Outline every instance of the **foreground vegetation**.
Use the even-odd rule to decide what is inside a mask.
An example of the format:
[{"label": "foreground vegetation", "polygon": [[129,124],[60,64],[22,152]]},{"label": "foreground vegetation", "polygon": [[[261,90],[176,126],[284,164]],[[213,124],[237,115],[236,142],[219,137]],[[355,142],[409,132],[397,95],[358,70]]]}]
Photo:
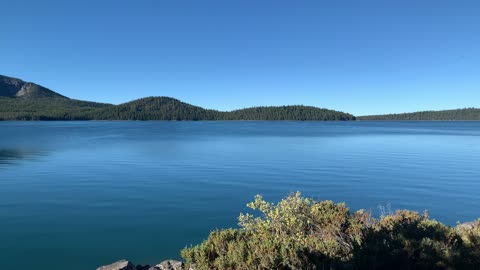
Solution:
[{"label": "foreground vegetation", "polygon": [[260,196],[256,196],[255,201],[247,205],[252,209],[260,211],[261,215],[256,217],[250,214],[241,214],[239,218],[240,229],[217,230],[211,233],[207,240],[199,245],[183,249],[182,255],[188,266],[193,266],[197,270],[217,269],[370,269],[480,269],[480,221],[451,228],[429,218],[427,214],[403,210],[383,215],[380,219],[373,218],[369,212],[362,210],[352,213],[343,203],[337,204],[330,201],[318,202],[308,198],[302,198],[299,192],[284,199],[276,205],[267,202]]}]

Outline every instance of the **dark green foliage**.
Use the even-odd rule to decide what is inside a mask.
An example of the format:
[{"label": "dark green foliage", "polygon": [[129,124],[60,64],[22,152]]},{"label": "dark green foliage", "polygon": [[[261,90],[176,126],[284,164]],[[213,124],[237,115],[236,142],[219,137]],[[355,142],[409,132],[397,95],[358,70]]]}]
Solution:
[{"label": "dark green foliage", "polygon": [[449,121],[457,120],[470,121],[480,121],[480,109],[472,108],[466,108],[464,109],[451,110],[437,111],[427,111],[410,113],[381,115],[363,116],[357,117],[358,120],[386,120],[384,121],[393,120],[395,121],[400,120],[404,120],[406,121],[411,120],[420,121],[435,120],[442,121],[440,120]]},{"label": "dark green foliage", "polygon": [[182,250],[182,254],[188,265],[194,265],[196,270],[253,269],[471,269],[480,269],[480,220],[466,225],[460,225],[455,228],[448,227],[430,218],[425,214],[404,210],[376,219],[363,209],[352,214],[344,204],[336,204],[330,201],[319,202],[301,197],[299,192],[286,198],[276,205],[266,202],[259,196],[247,206],[262,213],[259,218],[249,214],[241,214],[239,220],[240,229],[215,230],[202,244]]},{"label": "dark green foliage", "polygon": [[194,106],[169,97],[148,97],[115,106],[108,104],[72,100],[41,86],[18,79],[0,75],[0,120],[194,120],[318,120],[355,120],[354,116],[345,113],[312,107],[302,106],[260,107],[246,109],[229,112],[224,112],[204,109],[200,107]]},{"label": "dark green foliage", "polygon": [[[470,256],[469,251],[475,250],[472,246],[464,243],[460,233],[454,229],[448,227],[434,220],[429,220],[427,215],[421,215],[418,213],[405,210],[399,211],[393,215],[384,217],[380,220],[373,223],[368,227],[364,229],[364,235],[362,243],[353,250],[354,257],[353,261],[358,268],[364,268],[369,266],[375,269],[471,269],[480,262],[478,257]],[[480,235],[476,235],[478,239]]]},{"label": "dark green foliage", "polygon": [[3,120],[87,120],[91,119],[91,113],[97,109],[111,106],[113,105],[99,103],[82,101],[63,98],[48,98],[44,97],[38,98],[4,98],[0,97],[0,119]]},{"label": "dark green foliage", "polygon": [[302,121],[307,120],[318,120],[322,121],[331,120],[355,120],[354,116],[346,113],[330,110],[307,106],[298,105],[298,106],[256,107],[232,111],[225,113],[225,120],[298,120]]},{"label": "dark green foliage", "polygon": [[208,111],[202,108],[188,104],[172,98],[164,97],[148,97],[115,106],[108,107],[94,112],[91,116],[92,119],[103,120],[213,120],[213,115],[209,115]]},{"label": "dark green foliage", "polygon": [[340,112],[312,107],[300,106],[266,107],[262,107],[226,112],[205,109],[185,103],[169,97],[149,97],[114,106],[114,105],[74,100],[63,98],[0,98],[0,120],[179,120],[263,120],[354,120],[355,118],[351,115]]}]

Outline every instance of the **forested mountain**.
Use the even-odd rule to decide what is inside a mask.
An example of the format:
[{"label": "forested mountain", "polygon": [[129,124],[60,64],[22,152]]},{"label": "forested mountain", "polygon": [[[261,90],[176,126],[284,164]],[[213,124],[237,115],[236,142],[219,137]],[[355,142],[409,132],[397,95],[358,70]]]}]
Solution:
[{"label": "forested mountain", "polygon": [[354,120],[354,116],[345,113],[313,107],[301,106],[258,107],[251,108],[226,112],[213,110],[209,110],[182,102],[176,99],[167,97],[149,97],[130,102],[97,110],[92,112],[91,119],[106,120],[323,120]]},{"label": "forested mountain", "polygon": [[0,120],[90,120],[93,112],[100,108],[108,107],[114,105],[91,102],[68,99],[69,98],[42,97],[32,98],[33,97],[12,98],[0,97]]},{"label": "forested mountain", "polygon": [[90,119],[90,112],[99,108],[109,107],[114,105],[84,101],[73,100],[44,87],[36,84],[13,78],[0,75],[0,120],[85,120]]},{"label": "forested mountain", "polygon": [[100,120],[215,120],[215,116],[218,112],[205,110],[205,109],[185,103],[173,98],[165,97],[147,97],[115,106],[108,107],[94,111],[90,115],[91,119]]},{"label": "forested mountain", "polygon": [[23,81],[19,79],[0,75],[0,97],[46,97],[67,98],[51,90],[36,84],[28,82]]},{"label": "forested mountain", "polygon": [[322,121],[331,120],[356,120],[353,115],[341,112],[308,106],[299,105],[299,106],[257,107],[231,111],[225,114],[227,120],[242,120],[246,119],[253,120],[318,120]]},{"label": "forested mountain", "polygon": [[75,100],[68,98],[41,86],[10,77],[0,76],[0,120],[355,120],[354,116],[349,114],[320,108],[303,106],[258,107],[226,112],[206,109],[185,103],[173,98],[165,97],[148,97],[117,105],[99,103]]},{"label": "forested mountain", "polygon": [[169,97],[149,97],[118,105],[114,105],[74,100],[66,98],[4,98],[0,97],[0,120],[194,120],[302,120],[355,120],[354,116],[346,113],[312,107],[302,106],[258,107],[226,112],[206,109],[188,104]]},{"label": "forested mountain", "polygon": [[225,112],[206,109],[182,102],[176,99],[168,97],[148,97],[117,105],[75,100],[71,99],[39,85],[13,78],[0,75],[0,120],[295,120],[302,121],[313,120],[317,121],[346,120],[468,120],[480,120],[480,109],[469,108],[465,109],[438,111],[429,111],[410,113],[366,116],[356,117],[348,113],[308,106],[299,105],[295,106],[285,106],[255,107]]},{"label": "forested mountain", "polygon": [[480,121],[480,109],[472,108],[466,108],[464,109],[449,110],[437,111],[426,111],[410,113],[394,114],[381,115],[363,116],[357,117],[358,120],[379,120],[406,121],[410,120],[415,121],[439,120],[450,121],[456,121],[454,120],[463,121]]}]

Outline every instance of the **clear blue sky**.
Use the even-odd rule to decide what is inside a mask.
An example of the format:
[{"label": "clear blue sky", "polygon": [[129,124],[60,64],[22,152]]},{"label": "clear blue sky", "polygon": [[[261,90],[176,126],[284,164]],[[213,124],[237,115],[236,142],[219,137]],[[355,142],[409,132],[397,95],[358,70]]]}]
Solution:
[{"label": "clear blue sky", "polygon": [[480,107],[480,1],[443,0],[361,1],[292,1],[244,0],[198,1],[166,0],[104,1],[0,0],[0,74],[36,82],[72,98],[113,103],[120,103],[146,96],[172,96],[193,104],[210,108],[226,110],[258,105],[305,104],[351,112],[356,115],[465,107]]}]

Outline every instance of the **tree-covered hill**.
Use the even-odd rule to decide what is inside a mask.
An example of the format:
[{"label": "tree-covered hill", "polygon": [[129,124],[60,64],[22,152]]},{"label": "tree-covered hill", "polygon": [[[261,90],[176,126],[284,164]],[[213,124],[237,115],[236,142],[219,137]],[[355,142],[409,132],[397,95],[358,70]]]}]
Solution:
[{"label": "tree-covered hill", "polygon": [[91,119],[102,120],[214,120],[213,115],[209,114],[209,111],[197,106],[195,106],[185,103],[173,98],[165,97],[147,97],[122,104],[105,108],[91,112]]},{"label": "tree-covered hill", "polygon": [[35,98],[29,97],[16,98],[4,97],[0,97],[0,120],[90,120],[93,111],[95,111],[100,108],[108,107],[114,105],[76,100],[65,98],[39,97]]},{"label": "tree-covered hill", "polygon": [[176,99],[168,97],[148,97],[117,105],[99,103],[75,100],[65,97],[44,87],[18,79],[4,76],[0,76],[0,120],[195,120],[328,120],[355,120],[354,115],[314,107],[300,106],[258,107],[226,112],[206,109],[182,102]]},{"label": "tree-covered hill", "polygon": [[118,105],[114,105],[68,99],[69,98],[28,97],[18,98],[0,97],[0,120],[174,120],[179,121],[190,120],[194,121],[201,120],[297,120],[301,121],[308,120],[355,120],[354,116],[346,113],[312,107],[300,106],[260,107],[238,110],[230,112],[224,112],[206,109],[182,102],[176,99],[167,97],[152,97],[144,98]]},{"label": "tree-covered hill", "polygon": [[356,118],[359,120],[377,120],[406,121],[410,120],[413,121],[433,121],[437,120],[452,121],[480,121],[480,109],[472,108],[466,108],[464,109],[449,110],[437,111],[426,111],[410,113],[394,114],[381,115],[361,116]]},{"label": "tree-covered hill", "polygon": [[298,105],[294,106],[275,106],[255,107],[225,112],[206,109],[186,103],[170,97],[147,97],[117,105],[75,100],[66,97],[42,86],[18,79],[0,75],[0,120],[179,120],[287,120],[305,121],[368,120],[389,120],[393,121],[406,120],[480,120],[480,109],[471,108],[454,110],[436,111],[428,111],[411,113],[364,116],[356,117],[347,113],[309,106]]},{"label": "tree-covered hill", "polygon": [[0,120],[180,120],[299,120],[355,120],[354,116],[349,114],[320,108],[303,106],[258,107],[226,112],[206,109],[182,102],[176,99],[168,97],[148,97],[117,105],[75,100],[66,97],[39,85],[14,78],[0,75]]},{"label": "tree-covered hill", "polygon": [[353,115],[341,112],[309,106],[297,105],[299,106],[257,107],[231,111],[226,113],[226,120],[246,120],[244,119],[253,120],[317,120],[321,121],[332,120],[356,120]]},{"label": "tree-covered hill", "polygon": [[301,106],[258,107],[251,108],[226,112],[205,109],[200,107],[185,103],[173,98],[167,97],[149,97],[125,103],[117,106],[107,107],[96,111],[92,111],[92,119],[105,120],[301,120],[354,120],[354,116],[345,113],[313,107]]}]

